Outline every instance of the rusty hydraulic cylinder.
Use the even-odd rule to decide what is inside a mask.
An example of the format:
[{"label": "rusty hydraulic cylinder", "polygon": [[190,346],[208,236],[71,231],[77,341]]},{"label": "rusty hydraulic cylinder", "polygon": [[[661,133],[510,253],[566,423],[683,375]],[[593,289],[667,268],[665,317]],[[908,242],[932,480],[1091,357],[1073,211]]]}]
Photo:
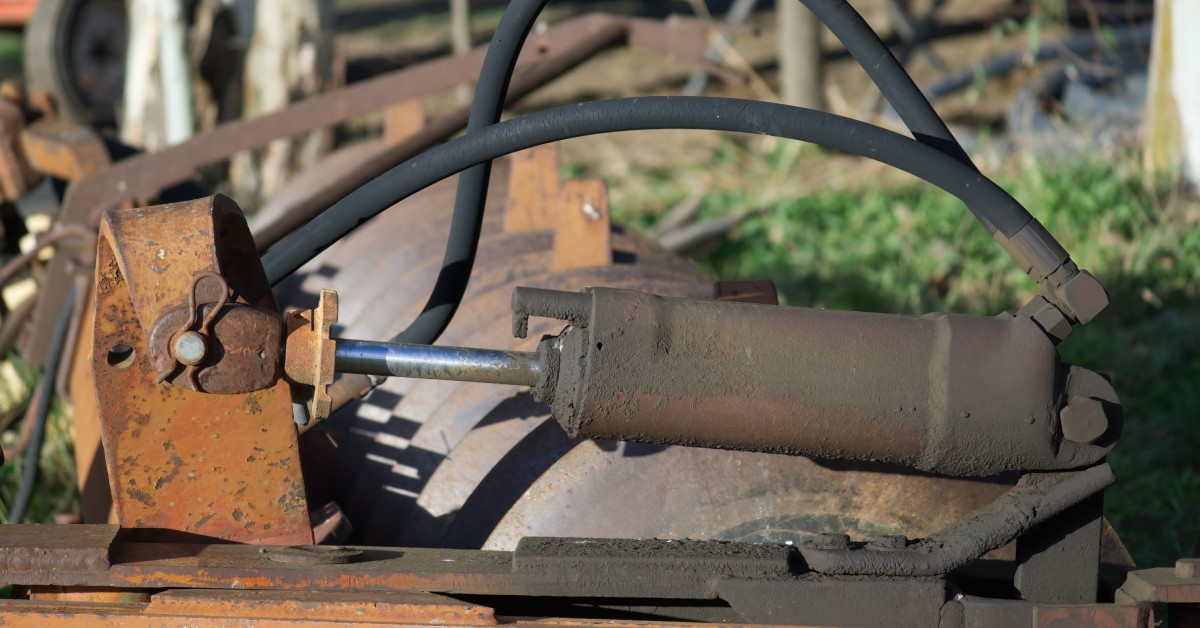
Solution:
[{"label": "rusty hydraulic cylinder", "polygon": [[[529,315],[563,319],[571,323],[560,336],[543,339],[543,365],[549,373],[534,392],[572,436],[614,439],[803,455],[816,458],[888,463],[947,475],[984,476],[1008,470],[1028,471],[1079,468],[1102,460],[1120,432],[1120,405],[1110,385],[1095,373],[1061,364],[1053,344],[1034,322],[1022,316],[985,317],[935,313],[920,317],[665,298],[638,292],[597,288],[574,294],[518,287],[513,297],[514,331],[521,335]],[[1073,430],[1079,442],[1064,437],[1063,424],[1072,413],[1086,429]]]}]

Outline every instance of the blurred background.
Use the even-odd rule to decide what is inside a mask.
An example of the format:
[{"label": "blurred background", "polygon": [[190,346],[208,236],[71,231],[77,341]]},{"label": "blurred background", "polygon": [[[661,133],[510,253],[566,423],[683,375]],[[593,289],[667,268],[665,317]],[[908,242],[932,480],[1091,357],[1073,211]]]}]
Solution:
[{"label": "blurred background", "polygon": [[[1196,33],[1200,31],[1200,7],[1189,0],[855,0],[853,4],[890,45],[984,171],[1011,192],[1110,290],[1113,306],[1061,346],[1068,361],[1110,374],[1127,407],[1125,434],[1111,462],[1122,482],[1108,493],[1107,514],[1140,565],[1155,565],[1200,552],[1200,318],[1200,204],[1194,185],[1200,175],[1200,112]],[[774,279],[784,304],[901,313],[944,311],[986,314],[1015,309],[1033,295],[1034,285],[976,224],[957,199],[881,164],[787,141],[713,133],[665,131],[578,139],[561,146],[564,174],[606,177],[614,219],[654,237],[720,279]],[[310,96],[485,44],[507,3],[498,0],[9,0],[0,3],[0,94],[62,119],[92,126],[110,143],[143,151],[163,150],[231,121],[274,111]],[[601,53],[510,107],[509,115],[584,100],[646,94],[708,94],[776,101],[823,109],[904,131],[855,61],[795,2],[707,0],[639,2],[575,0],[551,3],[542,18],[548,24],[591,11],[658,17],[680,14],[729,23],[728,38],[710,32],[703,63],[680,64],[661,54],[621,47]],[[247,212],[269,209],[301,172],[389,132],[385,114],[372,114],[224,160],[199,172],[205,186],[231,195]],[[29,519],[70,521],[79,516],[70,420],[64,406],[52,415]],[[17,484],[21,409],[36,371],[14,355],[4,364],[7,464],[0,469],[0,501],[9,504]],[[436,93],[415,102],[417,118],[438,120],[470,101],[470,86]]]}]

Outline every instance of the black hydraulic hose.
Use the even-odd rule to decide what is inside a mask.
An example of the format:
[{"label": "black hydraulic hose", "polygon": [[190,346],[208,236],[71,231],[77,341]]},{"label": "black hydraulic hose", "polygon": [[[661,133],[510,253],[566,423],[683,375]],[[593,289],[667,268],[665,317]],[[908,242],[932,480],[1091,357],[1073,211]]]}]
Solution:
[{"label": "black hydraulic hose", "polygon": [[974,164],[908,73],[886,45],[847,0],[800,0],[837,37],[865,71],[916,139],[953,157],[974,170]]},{"label": "black hydraulic hose", "polygon": [[[423,310],[409,326],[393,338],[396,343],[431,344],[439,337],[455,314],[466,290],[474,263],[481,232],[491,166],[489,159],[462,171],[459,177],[449,235],[441,269]],[[538,16],[548,0],[513,0],[505,11],[490,42],[473,98],[467,130],[468,134],[499,122],[514,69],[521,49]]]},{"label": "black hydraulic hose", "polygon": [[[908,74],[875,32],[846,0],[801,0],[842,42],[867,73],[918,140],[952,156],[973,169],[974,165]],[[441,270],[423,311],[406,329],[392,339],[397,342],[432,344],[450,322],[465,292],[474,261],[482,223],[491,165],[487,160],[461,173],[459,180],[450,232]],[[508,85],[520,51],[530,31],[548,0],[513,0],[505,11],[489,45],[472,104],[468,134],[500,121]]]},{"label": "black hydraulic hose", "polygon": [[20,523],[24,518],[31,500],[40,461],[41,448],[55,387],[55,376],[79,288],[77,282],[72,287],[56,322],[35,400],[36,406],[30,440],[25,453],[19,487],[7,514],[7,522],[12,523]]},{"label": "black hydraulic hose", "polygon": [[268,251],[262,259],[269,281],[276,284],[332,244],[383,210],[433,183],[471,166],[534,146],[577,137],[611,132],[659,129],[696,129],[761,134],[825,145],[833,149],[863,156],[899,168],[931,183],[960,198],[990,232],[999,231],[1011,237],[1034,220],[1030,214],[1005,191],[970,166],[933,147],[875,126],[825,112],[750,100],[701,97],[647,97],[588,102],[544,110],[484,128],[437,147],[394,168],[350,194]]}]

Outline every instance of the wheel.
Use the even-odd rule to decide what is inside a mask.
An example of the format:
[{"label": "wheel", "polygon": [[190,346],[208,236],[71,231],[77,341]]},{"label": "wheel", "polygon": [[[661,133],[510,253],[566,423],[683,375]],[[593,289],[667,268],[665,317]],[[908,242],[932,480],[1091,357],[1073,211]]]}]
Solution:
[{"label": "wheel", "polygon": [[45,90],[53,97],[61,117],[74,122],[102,127],[115,125],[117,106],[123,94],[128,27],[124,0],[40,0],[34,14],[25,30],[24,57],[26,81],[31,88]]}]

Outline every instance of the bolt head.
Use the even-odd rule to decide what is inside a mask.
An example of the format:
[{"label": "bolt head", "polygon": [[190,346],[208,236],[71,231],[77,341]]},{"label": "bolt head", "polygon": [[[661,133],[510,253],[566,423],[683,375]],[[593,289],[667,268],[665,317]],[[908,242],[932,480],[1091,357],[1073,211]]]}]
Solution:
[{"label": "bolt head", "polygon": [[1183,579],[1195,579],[1200,577],[1200,559],[1179,559],[1176,563],[1176,577]]},{"label": "bolt head", "polygon": [[1096,278],[1084,269],[1066,281],[1055,289],[1056,295],[1060,301],[1073,311],[1075,318],[1082,324],[1086,324],[1105,309],[1109,304],[1109,298],[1104,288]]},{"label": "bolt head", "polygon": [[1101,401],[1093,398],[1076,395],[1070,398],[1067,405],[1060,413],[1060,420],[1063,436],[1068,440],[1079,443],[1088,444],[1093,443],[1106,433],[1109,427],[1109,420]]},{"label": "bolt head", "polygon": [[178,335],[173,342],[172,351],[176,360],[187,366],[194,366],[203,361],[206,355],[207,348],[205,338],[196,331],[187,331]]}]

